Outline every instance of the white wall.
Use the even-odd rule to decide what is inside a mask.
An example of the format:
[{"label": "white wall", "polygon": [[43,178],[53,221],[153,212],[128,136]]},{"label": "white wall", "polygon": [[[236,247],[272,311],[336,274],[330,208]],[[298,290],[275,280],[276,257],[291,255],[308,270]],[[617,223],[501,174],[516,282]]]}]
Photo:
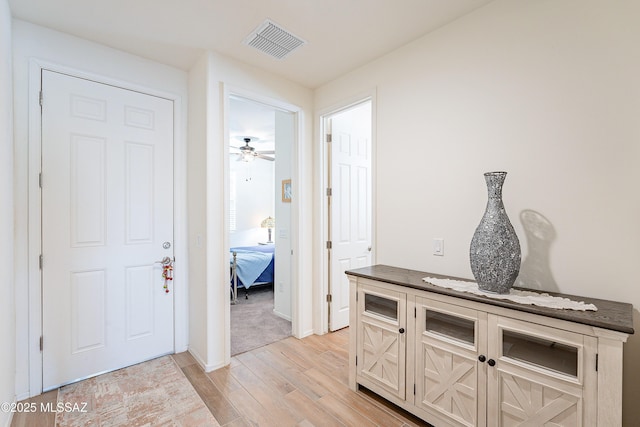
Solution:
[{"label": "white wall", "polygon": [[208,58],[204,55],[192,68],[189,73],[189,82],[188,161],[189,167],[187,171],[189,240],[189,322],[190,326],[189,335],[189,350],[202,365],[206,364],[208,327],[207,312],[207,251],[205,239],[207,230],[206,217],[206,182],[205,178],[207,173],[207,106],[211,96],[211,92],[208,74]]},{"label": "white wall", "polygon": [[[38,264],[32,259],[30,264],[28,248],[29,186],[28,176],[29,170],[29,61],[33,58],[87,74],[108,79],[154,93],[168,94],[177,98],[176,139],[175,144],[176,180],[180,183],[175,192],[177,227],[175,231],[176,238],[174,245],[178,262],[176,266],[176,288],[187,283],[186,269],[179,267],[179,261],[186,258],[186,218],[184,210],[186,203],[185,155],[186,125],[187,76],[185,72],[68,35],[18,20],[13,20],[14,129],[15,137],[15,261],[17,358],[16,391],[19,399],[41,391],[30,389],[29,362],[29,305],[34,296],[29,294],[29,268]],[[186,288],[175,293],[177,322],[176,327],[176,349],[186,350],[186,317],[182,321],[180,313],[186,313]],[[30,344],[37,347],[37,338],[33,337],[36,341]]]},{"label": "white wall", "polygon": [[[292,312],[292,258],[291,254],[292,240],[291,202],[282,202],[282,180],[291,179],[292,168],[293,146],[295,139],[295,118],[293,114],[277,110],[275,119],[276,123],[275,129],[277,158],[275,172],[275,181],[276,185],[274,197],[276,225],[274,240],[276,242],[275,253],[274,313],[286,319],[291,320]],[[292,186],[296,184],[292,182]]]},{"label": "white wall", "polygon": [[[7,402],[13,402],[15,398],[15,379],[16,353],[14,295],[13,264],[14,249],[13,244],[14,229],[13,218],[14,211],[13,194],[13,136],[12,113],[12,85],[11,54],[12,48],[11,15],[7,0],[0,0],[0,68],[0,237],[0,267],[4,280],[0,281],[0,344],[0,399],[0,403]],[[11,419],[11,413],[0,410],[0,426],[8,426]]]},{"label": "white wall", "polygon": [[237,155],[232,155],[229,162],[231,175],[235,175],[236,187],[236,230],[230,232],[230,247],[245,246],[253,246],[268,240],[268,230],[261,228],[262,221],[269,216],[277,218],[274,209],[274,162],[258,159],[250,162],[236,161]]},{"label": "white wall", "polygon": [[[302,172],[298,178],[305,193],[299,200],[301,213],[300,234],[301,247],[297,248],[301,264],[300,270],[301,280],[298,309],[301,314],[299,323],[294,326],[294,334],[299,336],[312,333],[311,290],[312,276],[311,259],[312,243],[310,239],[312,228],[311,204],[312,200],[312,182],[311,129],[312,94],[311,90],[247,65],[214,53],[208,53],[201,61],[206,61],[206,73],[190,74],[191,94],[196,86],[207,93],[206,112],[190,113],[200,115],[197,121],[191,120],[190,125],[206,130],[206,135],[199,135],[198,140],[190,140],[190,147],[199,158],[198,162],[206,161],[206,168],[199,167],[197,171],[190,171],[189,185],[196,185],[201,192],[193,192],[195,197],[204,198],[204,202],[190,196],[189,209],[190,218],[197,218],[198,222],[190,220],[190,237],[203,236],[202,262],[190,263],[190,275],[204,275],[205,283],[192,284],[190,298],[193,304],[202,306],[197,315],[191,314],[190,320],[193,330],[196,326],[206,328],[206,343],[201,343],[198,348],[199,360],[206,370],[216,369],[228,363],[229,335],[226,327],[229,323],[228,289],[229,267],[227,250],[229,246],[225,213],[228,208],[224,202],[228,194],[228,183],[224,174],[230,160],[225,150],[227,127],[225,123],[226,108],[225,91],[240,90],[243,96],[250,98],[262,97],[297,106],[301,109],[303,119],[301,133],[301,146],[297,151]],[[197,246],[197,242],[191,242],[190,247]]]},{"label": "white wall", "polygon": [[[509,172],[503,190],[505,205],[523,247],[522,285],[567,293],[630,302],[635,306],[635,328],[639,331],[640,287],[637,283],[637,261],[640,257],[640,193],[637,188],[640,181],[640,128],[637,124],[640,116],[640,56],[635,54],[640,36],[640,2],[619,0],[611,2],[596,0],[497,0],[457,21],[317,90],[314,110],[319,111],[353,95],[375,87],[377,91],[377,155],[376,174],[377,258],[379,263],[472,278],[468,256],[470,240],[486,205],[486,189],[482,173],[500,169]],[[640,333],[630,338],[625,348],[624,425],[634,425],[640,417],[640,381]],[[432,256],[432,238],[444,237],[445,257]]]}]

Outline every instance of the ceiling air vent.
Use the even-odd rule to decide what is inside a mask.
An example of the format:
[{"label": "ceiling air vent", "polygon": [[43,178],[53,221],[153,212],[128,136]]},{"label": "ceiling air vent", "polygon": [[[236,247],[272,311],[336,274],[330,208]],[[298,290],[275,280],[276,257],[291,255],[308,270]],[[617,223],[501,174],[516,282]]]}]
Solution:
[{"label": "ceiling air vent", "polygon": [[247,45],[255,48],[277,59],[284,59],[293,51],[307,42],[280,27],[276,24],[269,20],[266,20],[257,28],[242,42]]}]

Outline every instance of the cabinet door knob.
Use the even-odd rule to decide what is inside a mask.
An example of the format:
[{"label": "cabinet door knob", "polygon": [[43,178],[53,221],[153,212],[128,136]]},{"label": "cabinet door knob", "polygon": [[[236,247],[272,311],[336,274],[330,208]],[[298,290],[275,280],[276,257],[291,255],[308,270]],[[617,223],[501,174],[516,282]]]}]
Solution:
[{"label": "cabinet door knob", "polygon": [[402,334],[406,331],[405,330],[404,328],[400,328],[399,331],[400,334]]},{"label": "cabinet door knob", "polygon": [[484,362],[486,361],[486,357],[484,355],[480,355],[478,358],[478,359],[480,362]]},{"label": "cabinet door knob", "polygon": [[494,367],[496,363],[495,360],[491,359],[490,358],[487,362],[489,366],[493,367],[493,365]]}]

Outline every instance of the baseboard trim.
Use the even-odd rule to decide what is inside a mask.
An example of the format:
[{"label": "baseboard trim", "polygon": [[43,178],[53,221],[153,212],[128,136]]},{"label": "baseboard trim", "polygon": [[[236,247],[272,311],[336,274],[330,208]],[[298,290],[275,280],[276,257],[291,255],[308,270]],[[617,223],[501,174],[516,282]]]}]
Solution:
[{"label": "baseboard trim", "polygon": [[[10,427],[12,423],[14,412],[10,411],[0,411],[0,414],[5,413],[9,414],[8,415],[8,418],[5,423],[4,426],[5,427]],[[12,406],[16,407],[15,406],[15,405],[17,402],[18,401],[14,399]]]},{"label": "baseboard trim", "polygon": [[286,315],[277,311],[274,308],[273,313],[273,314],[281,318],[290,322],[292,321],[291,316]]},{"label": "baseboard trim", "polygon": [[313,335],[314,335],[314,331],[315,330],[311,329],[304,332],[303,333],[300,337],[296,337],[300,339]]},{"label": "baseboard trim", "polygon": [[187,351],[193,356],[196,361],[205,372],[210,372],[217,369],[221,368],[225,366],[224,362],[212,365],[206,364],[203,359],[197,352],[190,348]]},{"label": "baseboard trim", "polygon": [[40,395],[42,393],[34,394],[36,395],[31,395],[30,392],[27,392],[17,395],[16,400],[17,401],[25,400],[26,399]]}]

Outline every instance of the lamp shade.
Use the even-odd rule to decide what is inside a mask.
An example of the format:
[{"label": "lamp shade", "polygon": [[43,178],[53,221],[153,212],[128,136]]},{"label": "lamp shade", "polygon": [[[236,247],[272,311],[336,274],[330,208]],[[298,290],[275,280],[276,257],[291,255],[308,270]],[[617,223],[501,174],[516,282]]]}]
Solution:
[{"label": "lamp shade", "polygon": [[262,221],[261,226],[263,228],[275,228],[275,220],[274,218],[269,216],[270,217],[268,217]]}]

